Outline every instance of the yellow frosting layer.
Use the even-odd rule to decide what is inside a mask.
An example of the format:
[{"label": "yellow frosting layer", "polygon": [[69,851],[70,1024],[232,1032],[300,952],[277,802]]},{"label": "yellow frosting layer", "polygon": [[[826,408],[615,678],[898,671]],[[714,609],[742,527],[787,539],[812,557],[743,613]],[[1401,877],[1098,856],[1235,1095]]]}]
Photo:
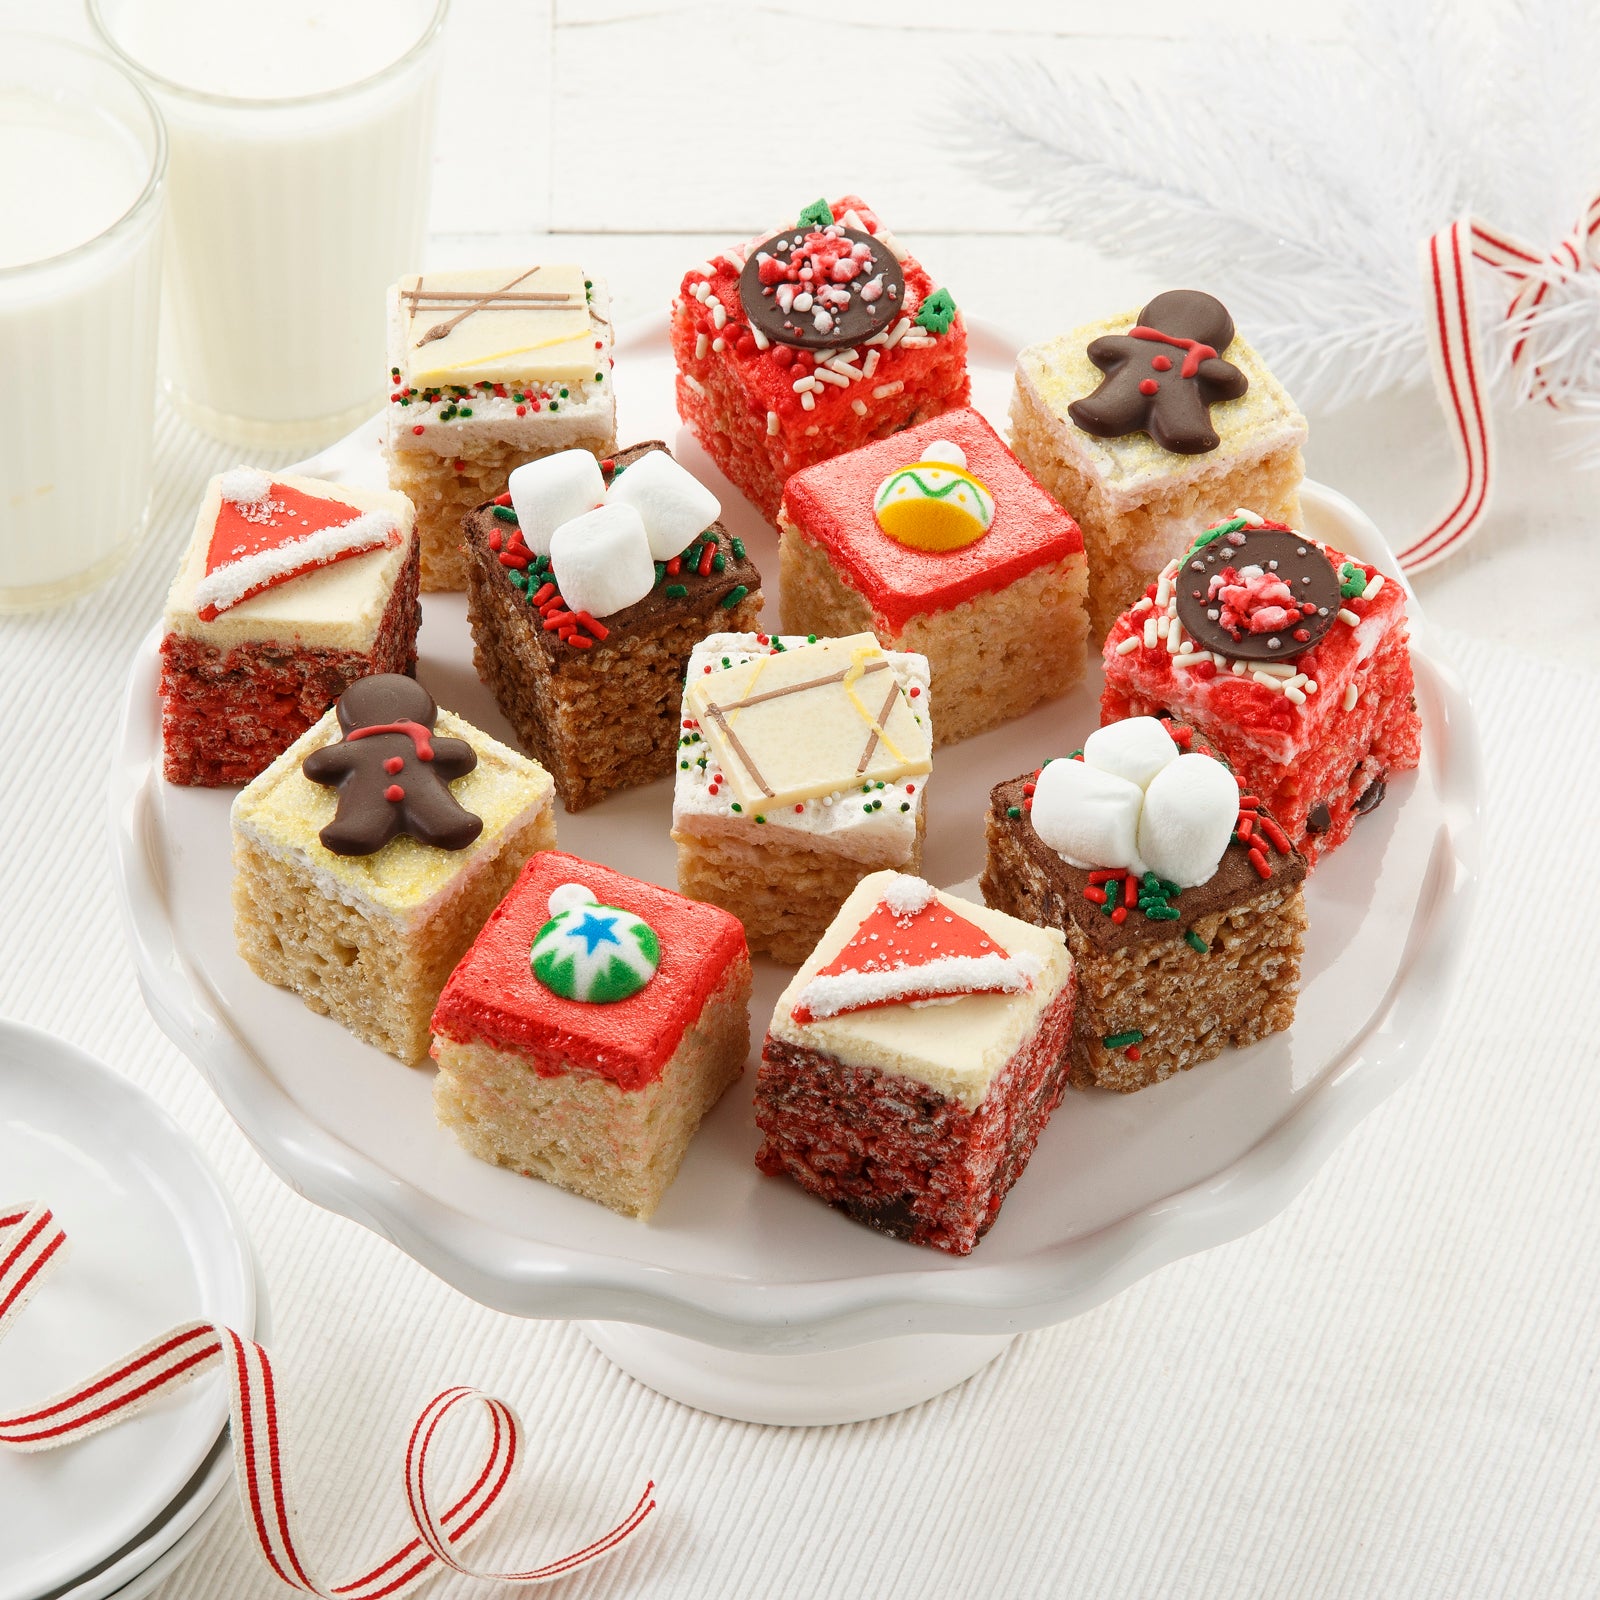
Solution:
[{"label": "yellow frosting layer", "polygon": [[571,381],[592,380],[604,355],[605,328],[594,321],[587,298],[584,268],[574,264],[541,264],[536,267],[488,268],[410,275],[399,282],[399,348],[391,357],[402,365],[404,381],[418,388],[449,383]]},{"label": "yellow frosting layer", "polygon": [[1068,405],[1093,393],[1105,375],[1087,357],[1087,345],[1100,336],[1124,333],[1138,321],[1136,310],[1079,327],[1054,339],[1025,348],[1018,357],[1018,383],[1026,383],[1061,424],[1059,439],[1066,455],[1077,458],[1084,470],[1112,489],[1132,490],[1159,478],[1226,473],[1243,460],[1305,441],[1306,421],[1255,350],[1239,336],[1221,354],[1247,376],[1249,387],[1243,396],[1210,407],[1210,418],[1220,440],[1217,450],[1192,456],[1166,451],[1142,431],[1107,440],[1082,431],[1068,416]]},{"label": "yellow frosting layer", "polygon": [[196,615],[195,590],[206,569],[207,556],[220,505],[220,477],[211,479],[199,508],[191,540],[169,593],[164,620],[166,630],[195,638],[222,650],[258,641],[281,641],[309,648],[367,652],[371,647],[414,538],[415,515],[410,501],[402,494],[274,473],[273,480],[308,494],[335,499],[354,507],[357,512],[384,511],[394,516],[404,536],[398,546],[350,557],[276,585],[204,622]]},{"label": "yellow frosting layer", "polygon": [[898,1004],[850,1013],[801,1026],[790,1016],[800,994],[815,973],[835,959],[898,874],[880,871],[864,878],[847,900],[810,957],[800,967],[778,1002],[770,1029],[772,1035],[803,1048],[820,1051],[852,1065],[868,1066],[914,1079],[972,1110],[982,1102],[993,1078],[1031,1034],[1044,1010],[1070,978],[1072,963],[1061,931],[1035,927],[1005,914],[937,890],[936,899],[989,934],[1012,956],[1032,952],[1042,966],[1030,989],[1016,994],[970,995],[944,1004]]},{"label": "yellow frosting layer", "polygon": [[552,805],[553,784],[544,767],[507,748],[448,711],[438,712],[436,734],[466,740],[478,755],[475,769],[449,786],[458,803],[483,819],[483,830],[473,844],[460,851],[437,849],[401,835],[370,856],[340,856],[323,847],[317,835],[335,817],[337,790],[308,780],[300,766],[310,752],[339,739],[336,711],[331,710],[238,795],[232,809],[232,828],[278,858],[296,862],[313,873],[324,893],[367,912],[379,911],[400,922],[417,922],[482,856],[498,849],[506,834],[532,814]]}]

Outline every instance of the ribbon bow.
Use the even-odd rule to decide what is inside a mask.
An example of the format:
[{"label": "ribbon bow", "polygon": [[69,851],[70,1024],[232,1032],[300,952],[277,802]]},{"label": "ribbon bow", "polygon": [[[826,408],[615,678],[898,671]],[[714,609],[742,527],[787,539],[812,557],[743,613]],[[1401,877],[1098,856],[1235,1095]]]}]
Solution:
[{"label": "ribbon bow", "polygon": [[1424,570],[1454,553],[1472,536],[1487,511],[1493,484],[1493,432],[1487,373],[1481,351],[1470,262],[1480,262],[1513,287],[1505,315],[1511,338],[1510,365],[1520,384],[1520,397],[1563,409],[1577,385],[1570,375],[1552,375],[1533,347],[1533,337],[1546,323],[1550,293],[1586,273],[1600,271],[1600,194],[1596,194],[1571,232],[1548,254],[1471,216],[1459,219],[1425,241],[1421,263],[1429,299],[1428,338],[1436,388],[1462,459],[1465,480],[1455,504],[1435,526],[1399,554],[1400,564],[1412,572]]},{"label": "ribbon bow", "polygon": [[[366,1574],[332,1588],[312,1576],[299,1550],[291,1501],[285,1482],[273,1370],[263,1347],[220,1325],[196,1321],[173,1329],[84,1382],[20,1414],[0,1417],[0,1447],[30,1453],[70,1443],[130,1417],[154,1399],[221,1363],[227,1370],[236,1476],[246,1520],[264,1559],[283,1584],[323,1600],[381,1600],[404,1593],[440,1567],[493,1581],[533,1584],[555,1579],[616,1547],[639,1527],[655,1506],[650,1483],[626,1519],[581,1550],[533,1569],[491,1573],[463,1564],[452,1547],[478,1528],[510,1483],[522,1452],[522,1425],[509,1404],[480,1390],[460,1386],[441,1392],[419,1414],[408,1437],[404,1468],[408,1510],[416,1535]],[[0,1205],[0,1336],[67,1251],[67,1235],[43,1206]],[[489,1413],[492,1430],[487,1455],[471,1486],[440,1515],[429,1502],[427,1460],[438,1429],[453,1409],[479,1404]]]}]

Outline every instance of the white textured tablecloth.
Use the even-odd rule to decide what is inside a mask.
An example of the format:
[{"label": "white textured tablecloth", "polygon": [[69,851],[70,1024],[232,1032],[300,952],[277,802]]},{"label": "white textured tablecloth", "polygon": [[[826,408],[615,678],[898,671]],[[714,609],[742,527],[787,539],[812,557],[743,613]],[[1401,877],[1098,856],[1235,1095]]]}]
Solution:
[{"label": "white textured tablecloth", "polygon": [[[401,1530],[401,1428],[439,1386],[473,1382],[517,1402],[529,1423],[533,1457],[522,1490],[479,1551],[532,1558],[569,1550],[626,1510],[647,1475],[658,1479],[661,1511],[620,1555],[565,1582],[571,1596],[1446,1596],[1592,1596],[1600,1587],[1597,1355],[1600,1351],[1600,995],[1596,876],[1600,743],[1592,735],[1595,677],[1453,634],[1445,640],[1473,693],[1486,753],[1484,881],[1468,976],[1448,1027],[1411,1083],[1358,1129],[1284,1217],[1239,1242],[1165,1269],[1077,1322],[1021,1338],[1000,1361],[956,1391],[889,1420],[796,1432],[724,1422],[665,1401],[622,1376],[567,1325],[518,1322],[465,1301],[370,1233],[303,1203],[264,1168],[199,1077],[146,1016],[121,936],[104,832],[106,778],[123,677],[136,642],[155,619],[202,478],[229,455],[163,421],[154,546],[104,591],[61,612],[0,623],[4,758],[0,763],[0,1013],[59,1032],[154,1092],[204,1148],[241,1204],[271,1288],[290,1461],[309,1544],[336,1582]],[[165,1596],[233,1600],[277,1594],[232,1504]],[[464,1596],[476,1586],[451,1579],[428,1592]]]}]

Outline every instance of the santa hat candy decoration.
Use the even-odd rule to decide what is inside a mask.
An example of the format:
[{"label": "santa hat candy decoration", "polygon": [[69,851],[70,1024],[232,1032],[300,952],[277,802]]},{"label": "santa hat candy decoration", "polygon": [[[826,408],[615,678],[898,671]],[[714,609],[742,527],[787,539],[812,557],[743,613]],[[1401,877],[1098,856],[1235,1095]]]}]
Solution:
[{"label": "santa hat candy decoration", "polygon": [[718,499],[665,451],[655,449],[613,473],[609,489],[592,454],[573,449],[531,462],[512,471],[508,488],[524,543],[533,555],[548,555],[556,586],[570,611],[594,617],[608,617],[641,601],[656,582],[656,563],[681,554],[721,513]]},{"label": "santa hat candy decoration", "polygon": [[268,473],[240,466],[220,476],[218,509],[203,574],[195,588],[196,612],[206,622],[257,594],[341,560],[398,544],[401,538],[399,523],[384,511],[363,511],[340,500],[311,494],[272,479]]},{"label": "santa hat candy decoration", "polygon": [[835,958],[817,972],[803,988],[791,1013],[801,1025],[856,1011],[901,1004],[936,1003],[972,995],[1021,992],[1029,987],[1040,966],[1031,952],[1013,956],[973,922],[948,906],[923,879],[898,874],[883,896]]},{"label": "santa hat candy decoration", "polygon": [[1149,872],[1181,889],[1206,882],[1214,875],[1234,830],[1240,803],[1237,782],[1226,766],[1206,754],[1182,754],[1158,718],[1132,718],[1098,729],[1086,740],[1081,760],[1051,760],[1039,772],[1030,817],[1040,838],[1074,867],[1119,869],[1136,874]]},{"label": "santa hat candy decoration", "polygon": [[548,899],[550,919],[541,927],[532,944],[529,957],[533,976],[547,989],[562,998],[583,1003],[607,1004],[625,1000],[638,993],[653,979],[660,965],[660,943],[655,931],[645,920],[622,908],[599,904],[593,891],[578,883],[557,886]]}]

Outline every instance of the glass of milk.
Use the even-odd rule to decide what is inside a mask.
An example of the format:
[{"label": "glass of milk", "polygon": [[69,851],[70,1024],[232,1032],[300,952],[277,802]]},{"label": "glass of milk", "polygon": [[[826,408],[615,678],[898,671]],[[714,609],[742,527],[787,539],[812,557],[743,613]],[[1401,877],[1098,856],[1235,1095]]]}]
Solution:
[{"label": "glass of milk", "polygon": [[158,110],[142,86],[112,63],[72,45],[0,30],[0,611],[21,610],[65,600],[105,578],[136,544],[145,527],[151,495],[166,137]]},{"label": "glass of milk", "polygon": [[417,266],[426,226],[437,79],[448,0],[86,0],[91,22],[110,51],[143,77],[167,120],[172,161],[161,369],[178,410],[203,429],[245,449],[311,449],[344,433],[380,407],[386,391],[384,299],[387,285]]}]

